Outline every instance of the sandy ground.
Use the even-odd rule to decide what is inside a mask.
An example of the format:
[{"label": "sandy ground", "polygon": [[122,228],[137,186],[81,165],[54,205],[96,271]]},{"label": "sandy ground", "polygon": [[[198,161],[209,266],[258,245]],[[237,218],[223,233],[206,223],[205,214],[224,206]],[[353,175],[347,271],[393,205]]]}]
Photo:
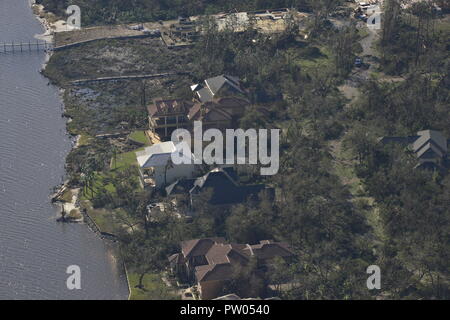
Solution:
[{"label": "sandy ground", "polygon": [[70,213],[71,210],[75,209],[79,209],[76,205],[76,204],[80,190],[79,188],[75,189],[71,189],[72,195],[72,201],[63,203],[63,206],[64,210],[66,213]]},{"label": "sandy ground", "polygon": [[[360,93],[358,88],[360,84],[370,79],[371,74],[378,69],[378,63],[376,59],[378,54],[374,48],[375,44],[380,38],[380,31],[368,28],[368,35],[360,41],[363,51],[360,55],[364,62],[368,64],[368,68],[354,68],[349,78],[344,85],[340,86],[339,89],[347,99],[354,101],[358,97]],[[377,72],[379,79],[383,81],[390,81],[392,82],[403,81],[404,79],[400,77],[389,76],[381,72]],[[357,28],[366,28],[364,24],[360,22]]]},{"label": "sandy ground", "polygon": [[45,9],[43,5],[37,4],[33,1],[31,1],[31,5],[35,13],[37,12],[36,16],[37,18],[45,28],[45,32],[42,34],[34,36],[38,39],[43,40],[50,42],[53,42],[53,36],[55,32],[70,31],[74,29],[71,26],[67,25],[66,21],[62,20],[58,20],[54,22],[49,22],[45,17],[46,13]]}]

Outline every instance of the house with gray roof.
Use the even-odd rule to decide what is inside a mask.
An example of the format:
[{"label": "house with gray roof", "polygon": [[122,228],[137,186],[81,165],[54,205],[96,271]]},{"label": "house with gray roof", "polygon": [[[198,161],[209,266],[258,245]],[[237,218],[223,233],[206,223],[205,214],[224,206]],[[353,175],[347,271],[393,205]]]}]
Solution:
[{"label": "house with gray roof", "polygon": [[241,95],[245,96],[245,91],[242,86],[239,78],[233,76],[227,75],[221,75],[215,77],[209,78],[203,81],[203,83],[192,85],[191,88],[199,102],[204,103],[213,101],[216,98],[222,96],[232,96]]},{"label": "house with gray roof", "polygon": [[416,167],[417,168],[436,170],[446,170],[449,166],[450,155],[448,151],[450,142],[440,131],[432,130],[424,130],[417,132],[417,135],[404,137],[394,136],[380,138],[379,142],[385,145],[391,143],[399,144],[409,148],[416,156],[418,160]]},{"label": "house with gray roof", "polygon": [[167,196],[174,196],[182,194],[189,196],[191,207],[195,210],[197,197],[207,190],[211,191],[211,197],[209,200],[210,205],[222,206],[226,206],[244,202],[250,199],[258,200],[261,192],[267,199],[274,199],[274,190],[268,187],[264,184],[250,185],[242,185],[237,182],[237,176],[232,168],[215,168],[204,175],[194,179],[180,179],[167,186],[165,190]]}]

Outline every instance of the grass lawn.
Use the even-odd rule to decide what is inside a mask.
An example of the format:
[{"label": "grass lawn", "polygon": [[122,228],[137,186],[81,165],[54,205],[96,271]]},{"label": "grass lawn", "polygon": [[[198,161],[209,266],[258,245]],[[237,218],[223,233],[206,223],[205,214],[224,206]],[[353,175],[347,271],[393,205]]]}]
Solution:
[{"label": "grass lawn", "polygon": [[84,200],[82,203],[82,207],[87,209],[88,215],[92,218],[99,228],[101,232],[107,232],[105,233],[115,234],[119,228],[127,228],[128,226],[124,224],[122,220],[119,219],[119,216],[131,222],[131,220],[123,209],[119,208],[113,210],[104,208],[94,209],[90,201]]},{"label": "grass lawn", "polygon": [[318,69],[325,69],[330,68],[332,64],[331,60],[332,54],[327,47],[323,46],[317,47],[310,45],[306,47],[301,49],[288,49],[289,53],[296,63],[302,67],[302,69],[308,73],[312,72]]},{"label": "grass lawn", "polygon": [[117,156],[116,163],[114,163],[114,159],[112,159],[111,164],[111,168],[114,169],[119,170],[123,170],[131,166],[137,166],[136,152],[144,150],[144,148],[140,148],[133,151],[125,153],[119,154]]},{"label": "grass lawn", "polygon": [[150,145],[150,142],[144,131],[140,130],[139,131],[135,131],[130,134],[129,137],[130,140],[140,143],[147,146]]},{"label": "grass lawn", "polygon": [[[114,185],[109,181],[109,178],[107,174],[102,172],[95,172],[94,175],[93,186],[93,190],[94,194],[97,193],[100,188],[104,187],[109,193],[114,194],[116,190],[115,189]],[[92,197],[91,190],[87,190],[85,195],[84,191],[79,199],[83,200],[90,200]]]},{"label": "grass lawn", "polygon": [[179,299],[175,293],[167,287],[161,279],[161,275],[157,274],[146,274],[143,281],[144,289],[135,288],[139,281],[139,274],[135,273],[129,273],[129,278],[131,290],[131,295],[130,300],[172,300]]},{"label": "grass lawn", "polygon": [[[116,191],[114,186],[111,181],[116,176],[117,172],[124,170],[132,166],[137,166],[136,153],[134,152],[143,150],[145,148],[140,148],[130,152],[119,154],[117,155],[116,164],[112,158],[111,161],[111,170],[107,172],[96,172],[94,175],[93,187],[94,195],[100,188],[104,187],[109,193],[113,195]],[[87,195],[83,193],[81,196],[81,200],[91,200],[91,191],[87,191]],[[140,186],[138,173],[136,171],[136,176],[135,178],[138,186]]]},{"label": "grass lawn", "polygon": [[89,215],[95,222],[99,228],[101,232],[105,232],[107,233],[114,234],[115,230],[115,226],[114,219],[112,211],[104,209],[94,209],[92,208],[87,210]]}]

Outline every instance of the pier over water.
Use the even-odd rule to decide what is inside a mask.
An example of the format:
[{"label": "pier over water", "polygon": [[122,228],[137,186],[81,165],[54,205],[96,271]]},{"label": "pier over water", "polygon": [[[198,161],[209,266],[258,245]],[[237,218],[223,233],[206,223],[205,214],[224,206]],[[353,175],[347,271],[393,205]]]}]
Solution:
[{"label": "pier over water", "polygon": [[52,42],[45,41],[39,40],[34,41],[30,40],[28,41],[22,41],[0,42],[0,53],[16,53],[23,52],[40,51],[44,51],[44,52],[52,50],[54,46]]}]

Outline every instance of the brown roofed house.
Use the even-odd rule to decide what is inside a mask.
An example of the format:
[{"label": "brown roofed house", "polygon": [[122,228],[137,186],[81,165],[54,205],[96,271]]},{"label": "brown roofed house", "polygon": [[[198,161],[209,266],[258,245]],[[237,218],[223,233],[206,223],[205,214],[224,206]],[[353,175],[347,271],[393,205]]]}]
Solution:
[{"label": "brown roofed house", "polygon": [[[232,279],[235,268],[246,265],[252,257],[256,258],[259,266],[263,267],[272,259],[276,257],[288,258],[293,256],[293,252],[291,251],[286,243],[264,240],[255,245],[243,244],[226,244],[223,238],[207,238],[185,241],[181,243],[181,253],[169,257],[173,272],[184,272],[184,278],[189,281],[197,283],[200,293],[202,299],[212,299],[217,297],[222,293],[225,282]],[[183,277],[183,273],[178,275]]]},{"label": "brown roofed house", "polygon": [[247,92],[243,87],[240,81],[237,77],[226,75],[222,75],[204,80],[202,83],[191,86],[191,89],[194,93],[196,103],[190,111],[188,117],[191,122],[196,121],[202,121],[205,128],[233,128],[237,122],[238,119],[244,115],[246,107],[251,103],[247,98]]},{"label": "brown roofed house", "polygon": [[247,97],[247,91],[243,89],[239,79],[235,77],[223,75],[204,80],[203,83],[191,86],[191,89],[194,93],[193,101],[189,101],[181,99],[154,99],[152,104],[148,105],[149,123],[150,129],[163,140],[169,138],[174,130],[179,128],[192,129],[194,121],[202,121],[203,129],[214,128],[221,129],[234,128],[238,121],[244,115],[246,107],[251,104]]},{"label": "brown roofed house", "polygon": [[150,127],[154,133],[156,133],[162,137],[169,137],[176,128],[184,128],[189,125],[187,115],[194,103],[192,102],[180,99],[153,99],[153,103],[148,106],[149,121]]}]

